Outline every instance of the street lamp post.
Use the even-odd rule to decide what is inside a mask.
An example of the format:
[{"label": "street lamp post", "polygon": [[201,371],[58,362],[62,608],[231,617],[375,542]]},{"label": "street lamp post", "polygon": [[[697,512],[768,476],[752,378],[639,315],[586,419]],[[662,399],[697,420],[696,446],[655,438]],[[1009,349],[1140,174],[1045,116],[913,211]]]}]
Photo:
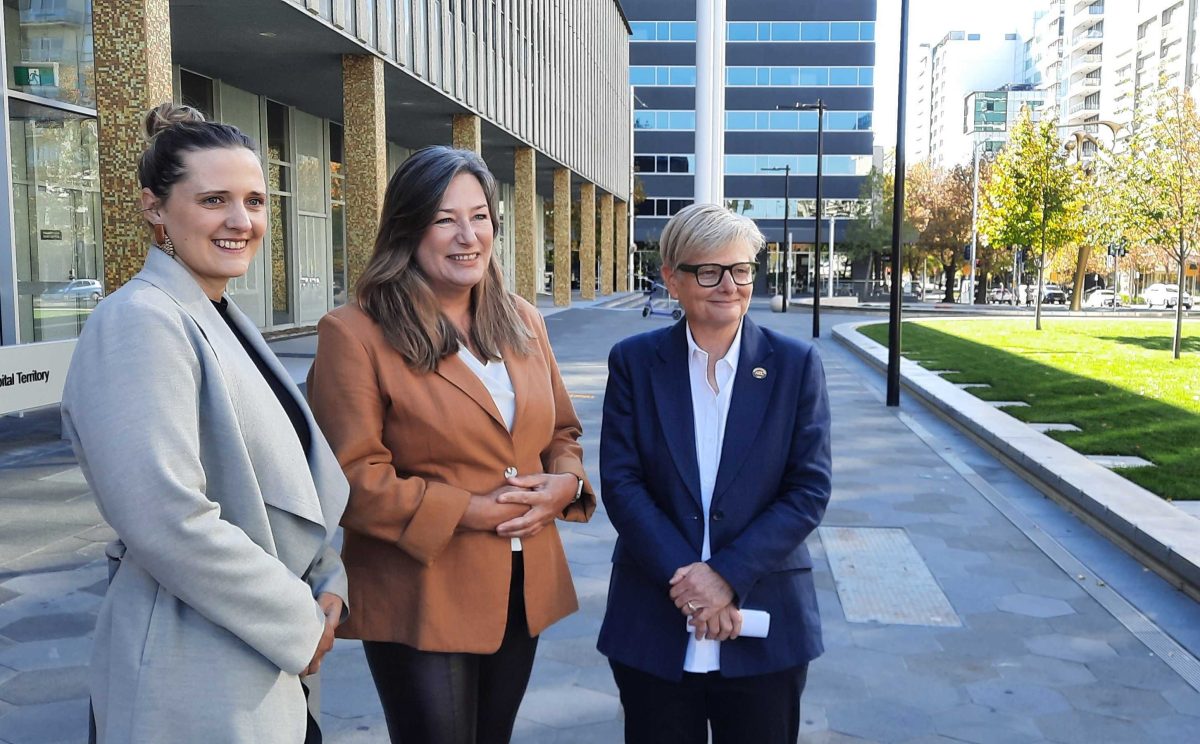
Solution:
[{"label": "street lamp post", "polygon": [[898,408],[900,401],[900,383],[902,296],[901,290],[902,246],[905,176],[905,134],[909,17],[909,0],[901,0],[901,15],[898,78],[897,133],[896,142],[895,176],[891,262],[892,281],[890,302],[888,364],[886,406]]},{"label": "street lamp post", "polygon": [[[818,98],[815,103],[794,103],[789,106],[776,106],[776,110],[818,111],[816,181],[816,200],[814,230],[814,248],[813,315],[812,338],[820,338],[820,301],[821,287],[819,263],[822,212],[824,115],[828,108],[823,99]],[[785,215],[787,206],[785,202]]]},{"label": "street lamp post", "polygon": [[784,246],[784,288],[781,293],[783,301],[781,312],[787,313],[790,300],[791,280],[792,276],[790,259],[791,249],[791,242],[788,227],[788,214],[790,171],[790,163],[782,167],[775,167],[763,168],[764,171],[783,171],[785,179],[784,186],[783,242],[780,244]]}]

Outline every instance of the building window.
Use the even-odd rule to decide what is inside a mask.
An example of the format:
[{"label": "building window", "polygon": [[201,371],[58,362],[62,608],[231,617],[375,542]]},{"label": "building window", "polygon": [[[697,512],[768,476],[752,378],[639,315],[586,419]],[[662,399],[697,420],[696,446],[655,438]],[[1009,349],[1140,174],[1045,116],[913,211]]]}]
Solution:
[{"label": "building window", "polygon": [[629,70],[630,78],[630,85],[641,87],[694,87],[696,83],[696,68],[692,66],[631,66]]},{"label": "building window", "polygon": [[95,79],[91,0],[4,0],[7,80],[10,88],[41,97],[85,107],[95,107]]},{"label": "building window", "polygon": [[726,40],[732,42],[848,42],[873,41],[875,37],[875,22],[844,21],[820,22],[776,21],[778,22],[728,22]]},{"label": "building window", "polygon": [[744,67],[732,66],[726,68],[726,85],[733,87],[867,87],[873,85],[873,68],[869,67]]},{"label": "building window", "polygon": [[209,120],[215,120],[214,93],[213,79],[189,71],[180,69],[180,98],[182,103],[198,110]]},{"label": "building window", "polygon": [[679,131],[695,131],[696,117],[695,112],[686,110],[674,111],[639,110],[634,113],[634,129],[674,130]]},{"label": "building window", "polygon": [[665,175],[689,175],[694,174],[695,166],[695,156],[691,154],[640,154],[634,156],[634,171],[642,174]]},{"label": "building window", "polygon": [[629,41],[693,42],[696,40],[696,23],[692,21],[634,21],[629,24],[633,32]]},{"label": "building window", "polygon": [[335,307],[345,304],[348,292],[347,277],[345,214],[345,185],[344,128],[339,124],[330,122],[329,129],[331,220],[332,237],[333,303]]},{"label": "building window", "polygon": [[11,118],[8,123],[13,189],[13,212],[20,338],[22,343],[75,338],[98,301],[104,296],[96,119],[15,99],[10,99]]},{"label": "building window", "polygon": [[286,105],[267,100],[267,162],[269,198],[269,258],[271,269],[271,290],[272,326],[292,323],[294,319],[291,287],[294,270],[294,263],[289,249],[292,218],[293,174],[290,111]]}]

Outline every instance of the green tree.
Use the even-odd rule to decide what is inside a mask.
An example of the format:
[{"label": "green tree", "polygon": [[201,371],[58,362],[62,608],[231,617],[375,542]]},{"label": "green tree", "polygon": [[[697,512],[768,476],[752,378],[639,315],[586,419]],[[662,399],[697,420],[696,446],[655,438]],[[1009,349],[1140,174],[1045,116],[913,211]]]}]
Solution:
[{"label": "green tree", "polygon": [[1036,253],[1038,272],[1036,300],[1035,327],[1041,331],[1041,308],[1047,258],[1080,240],[1083,197],[1079,166],[1069,162],[1067,153],[1056,135],[1056,125],[1052,118],[1033,123],[1030,112],[1025,110],[1013,130],[1008,145],[999,153],[980,205],[979,231],[994,245],[1028,246]]},{"label": "green tree", "polygon": [[[1172,88],[1158,96],[1150,123],[1139,122],[1120,161],[1123,172],[1124,195],[1132,228],[1158,248],[1175,268],[1178,290],[1182,299],[1187,261],[1200,239],[1200,122],[1193,97],[1177,88]],[[1173,353],[1175,360],[1181,356],[1183,304],[1177,301]]]},{"label": "green tree", "polygon": [[[869,259],[872,267],[885,260],[890,251],[894,208],[894,150],[885,157],[882,168],[873,167],[862,184],[859,195],[860,202],[867,206],[866,212],[850,223],[841,250],[853,260]],[[912,224],[906,220],[903,227],[903,243],[912,244],[917,236]],[[903,253],[911,274],[912,267],[919,265],[912,249]]]}]

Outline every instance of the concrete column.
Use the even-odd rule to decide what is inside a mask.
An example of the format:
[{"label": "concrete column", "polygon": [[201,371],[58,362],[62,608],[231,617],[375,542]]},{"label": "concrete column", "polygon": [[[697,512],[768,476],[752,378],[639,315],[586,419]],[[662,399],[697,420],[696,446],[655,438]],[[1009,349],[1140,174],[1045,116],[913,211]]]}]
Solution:
[{"label": "concrete column", "polygon": [[344,103],[346,178],[345,186],[348,286],[352,290],[373,253],[387,179],[387,153],[384,76],[384,63],[379,57],[368,55],[343,55],[343,91]]},{"label": "concrete column", "polygon": [[613,247],[614,229],[613,221],[614,213],[614,198],[612,194],[605,193],[600,196],[600,293],[605,296],[613,294],[614,282],[614,251]]},{"label": "concrete column", "polygon": [[596,186],[591,183],[583,183],[580,190],[580,234],[579,253],[581,298],[590,300],[596,298]]},{"label": "concrete column", "polygon": [[696,154],[694,199],[696,203],[723,204],[724,168],[725,59],[726,41],[726,0],[696,0],[697,20],[696,63],[697,78],[696,91]]},{"label": "concrete column", "polygon": [[558,168],[554,175],[554,258],[553,262],[554,272],[554,305],[559,306],[569,306],[571,301],[571,256],[572,252],[571,233],[571,171],[567,168]]},{"label": "concrete column", "polygon": [[536,224],[537,219],[535,173],[535,149],[528,147],[518,147],[515,151],[515,182],[514,213],[516,229],[515,240],[516,267],[515,292],[535,305],[541,270],[537,265]]},{"label": "concrete column", "polygon": [[618,292],[626,292],[630,291],[628,275],[629,244],[628,231],[629,224],[628,217],[628,202],[618,200],[615,205],[615,214],[614,218],[615,226],[615,278],[614,289]]},{"label": "concrete column", "polygon": [[455,114],[452,118],[452,140],[454,148],[469,150],[481,155],[482,151],[481,128],[481,118],[473,114]]},{"label": "concrete column", "polygon": [[103,243],[104,282],[107,294],[115,291],[142,268],[150,238],[141,210],[137,164],[146,145],[142,136],[142,118],[151,107],[173,100],[169,0],[94,0],[93,21],[96,96],[99,122],[98,141]]}]

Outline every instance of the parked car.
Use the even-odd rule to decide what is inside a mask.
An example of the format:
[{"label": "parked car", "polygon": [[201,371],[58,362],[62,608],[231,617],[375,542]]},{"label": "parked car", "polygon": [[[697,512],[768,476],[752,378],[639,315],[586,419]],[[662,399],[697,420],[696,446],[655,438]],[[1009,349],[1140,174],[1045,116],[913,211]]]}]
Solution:
[{"label": "parked car", "polygon": [[988,298],[989,302],[995,304],[1015,304],[1016,297],[1013,291],[1003,286],[991,288]]},{"label": "parked car", "polygon": [[[1066,304],[1068,299],[1064,290],[1058,284],[1044,284],[1042,290],[1042,303],[1045,304],[1053,303],[1058,304]],[[1037,291],[1037,284],[1030,284],[1026,290],[1026,304],[1034,304]]]},{"label": "parked car", "polygon": [[[1086,296],[1083,304],[1087,307],[1113,307],[1115,296],[1113,290],[1103,289],[1095,289]],[[1116,306],[1121,306],[1120,298],[1115,298]]]},{"label": "parked car", "polygon": [[[1167,309],[1174,308],[1179,301],[1179,291],[1178,286],[1160,283],[1149,285],[1142,295],[1151,309],[1159,305]],[[1182,302],[1184,308],[1190,310],[1193,305],[1193,297],[1188,293],[1184,291]]]},{"label": "parked car", "polygon": [[99,301],[103,296],[103,287],[97,279],[75,279],[60,286],[48,289],[41,293],[41,299],[45,301],[58,302],[88,299],[94,302]]}]

